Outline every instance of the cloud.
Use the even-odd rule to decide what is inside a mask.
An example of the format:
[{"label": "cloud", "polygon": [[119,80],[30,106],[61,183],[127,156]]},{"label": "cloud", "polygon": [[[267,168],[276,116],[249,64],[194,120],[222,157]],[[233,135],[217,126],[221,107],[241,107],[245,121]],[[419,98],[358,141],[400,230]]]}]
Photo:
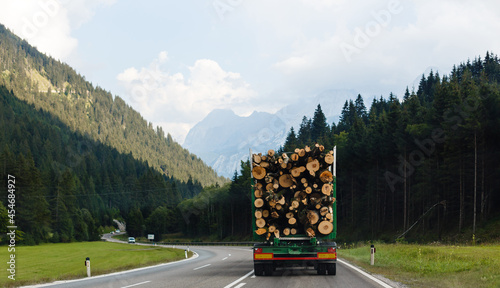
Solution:
[{"label": "cloud", "polygon": [[328,88],[355,89],[370,96],[377,94],[386,96],[392,91],[399,94],[429,67],[439,67],[441,74],[448,74],[453,64],[484,54],[488,50],[499,53],[500,49],[500,38],[494,37],[500,29],[497,12],[500,8],[500,2],[491,0],[477,1],[437,1],[425,0],[413,1],[391,0],[375,0],[354,2],[327,0],[303,0],[292,3],[284,0],[276,0],[272,4],[258,0],[243,3],[249,20],[256,28],[253,34],[260,40],[259,49],[266,52],[275,61],[271,65],[282,77],[285,86],[303,93],[317,93]]},{"label": "cloud", "polygon": [[95,9],[103,5],[112,5],[116,0],[26,0],[21,1],[1,1],[2,8],[0,11],[0,22],[20,37],[26,40],[41,51],[61,60],[67,59],[76,49],[78,45],[78,40],[71,35],[72,30],[78,27],[91,19],[94,14]]},{"label": "cloud", "polygon": [[196,61],[193,66],[187,67],[187,76],[180,72],[171,73],[162,66],[168,59],[168,53],[164,51],[159,53],[158,58],[154,59],[149,67],[143,67],[139,69],[132,67],[125,70],[116,77],[126,91],[125,98],[132,106],[156,125],[160,125],[178,141],[182,143],[190,128],[202,119],[214,109],[231,109],[241,115],[249,114],[253,110],[250,104],[257,95],[243,79],[240,74],[223,70],[217,62],[207,59],[201,59]]}]

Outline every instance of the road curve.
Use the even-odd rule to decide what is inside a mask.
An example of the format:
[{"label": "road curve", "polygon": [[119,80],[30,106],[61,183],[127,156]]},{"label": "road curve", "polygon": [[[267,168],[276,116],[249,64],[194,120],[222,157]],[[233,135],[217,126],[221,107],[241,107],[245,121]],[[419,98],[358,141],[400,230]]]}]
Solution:
[{"label": "road curve", "polygon": [[[78,288],[85,287],[108,288],[131,288],[196,287],[246,288],[254,287],[258,288],[267,287],[351,287],[361,288],[368,287],[378,288],[382,287],[386,288],[391,286],[383,286],[341,263],[337,264],[337,276],[317,275],[316,271],[312,269],[297,268],[285,269],[277,269],[273,276],[256,277],[253,273],[252,251],[250,247],[243,247],[211,246],[209,247],[191,247],[192,251],[196,252],[196,256],[191,259],[127,271],[77,280],[63,281],[30,287],[63,287]],[[183,249],[187,247],[177,247]]]}]

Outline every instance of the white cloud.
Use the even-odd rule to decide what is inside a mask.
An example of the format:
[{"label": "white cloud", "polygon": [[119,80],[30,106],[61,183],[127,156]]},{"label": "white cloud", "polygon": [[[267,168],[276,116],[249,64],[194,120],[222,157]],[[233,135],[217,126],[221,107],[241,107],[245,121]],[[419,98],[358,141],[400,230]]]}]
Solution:
[{"label": "white cloud", "polygon": [[164,70],[160,64],[164,63],[168,58],[166,52],[161,52],[149,67],[137,68],[129,68],[120,73],[117,78],[127,91],[125,96],[130,104],[155,125],[160,125],[178,141],[182,143],[190,128],[202,119],[214,109],[230,109],[240,114],[249,114],[253,109],[250,103],[257,95],[242,78],[240,74],[223,70],[217,62],[207,59],[201,59],[196,61],[193,66],[188,67],[188,76],[181,73],[170,73]]},{"label": "white cloud", "polygon": [[112,5],[116,0],[29,0],[17,1],[1,0],[0,4],[2,8],[0,11],[0,22],[10,29],[20,37],[26,40],[32,45],[36,47],[42,52],[46,53],[58,59],[65,60],[76,50],[79,41],[71,35],[72,29],[78,28],[82,24],[91,19],[94,14],[94,10],[101,5]]},{"label": "white cloud", "polygon": [[274,59],[273,68],[283,76],[284,86],[303,93],[320,91],[327,88],[355,89],[370,96],[375,94],[387,96],[390,91],[399,93],[430,66],[439,67],[441,74],[449,74],[452,65],[480,55],[484,56],[487,50],[500,53],[500,38],[494,36],[500,29],[498,14],[500,10],[500,2],[489,0],[478,1],[452,0],[439,1],[425,0],[413,1],[389,0],[351,1],[317,0],[293,2],[278,0],[271,3],[257,0],[246,4],[248,20],[255,24],[260,49],[270,55],[269,59]]}]

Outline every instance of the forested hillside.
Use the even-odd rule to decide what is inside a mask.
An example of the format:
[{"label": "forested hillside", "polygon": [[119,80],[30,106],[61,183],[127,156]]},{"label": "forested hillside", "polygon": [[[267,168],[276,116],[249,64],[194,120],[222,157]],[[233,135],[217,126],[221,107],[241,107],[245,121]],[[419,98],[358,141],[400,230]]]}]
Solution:
[{"label": "forested hillside", "polygon": [[[304,118],[297,132],[292,127],[285,142],[279,153],[294,151],[294,148],[320,143],[328,147],[337,146],[337,169],[338,237],[340,241],[378,239],[393,241],[399,237],[410,241],[465,240],[486,241],[500,238],[500,232],[487,226],[500,222],[500,214],[497,208],[500,203],[500,58],[487,52],[485,59],[478,58],[459,65],[448,75],[442,76],[432,73],[422,77],[418,90],[410,93],[407,88],[405,94],[398,97],[394,94],[374,100],[368,110],[360,94],[355,101],[346,101],[339,122],[329,126],[319,104],[312,119]],[[249,220],[250,198],[249,172],[247,164],[242,163],[242,174],[234,176],[232,185],[218,189],[207,189],[195,198],[182,202],[179,206],[189,213],[190,221],[184,229],[192,235],[216,235],[221,238],[238,235],[249,238],[251,232],[246,224]]]},{"label": "forested hillside", "polygon": [[159,127],[154,128],[152,124],[147,122],[141,115],[130,107],[118,95],[113,99],[112,94],[99,87],[95,87],[82,76],[78,74],[69,66],[39,52],[33,47],[13,34],[0,24],[0,85],[4,86],[20,99],[59,118],[65,125],[94,141],[116,148],[118,152],[126,154],[131,153],[134,158],[143,161],[147,161],[149,165],[168,176],[186,182],[191,178],[205,186],[227,181],[217,176],[213,169],[204,164],[197,156],[184,149]]},{"label": "forested hillside", "polygon": [[144,162],[138,161],[130,154],[122,154],[116,149],[90,139],[82,134],[74,132],[56,117],[47,112],[27,104],[16,97],[4,87],[0,86],[0,156],[0,185],[5,188],[0,190],[0,214],[1,229],[5,230],[7,211],[7,175],[15,176],[15,220],[22,243],[31,244],[50,241],[55,242],[99,240],[99,226],[112,226],[112,219],[124,219],[133,231],[139,235],[144,231],[143,226],[150,230],[154,229],[156,225],[146,223],[155,211],[164,211],[170,218],[170,230],[178,230],[181,219],[175,211],[178,203],[184,198],[189,198],[199,193],[203,187],[190,180],[186,183],[167,177]]}]

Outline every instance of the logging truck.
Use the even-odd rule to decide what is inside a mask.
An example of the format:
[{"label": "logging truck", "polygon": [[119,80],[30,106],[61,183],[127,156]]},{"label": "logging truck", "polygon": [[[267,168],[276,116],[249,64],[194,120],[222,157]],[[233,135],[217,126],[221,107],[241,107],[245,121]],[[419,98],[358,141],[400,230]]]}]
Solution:
[{"label": "logging truck", "polygon": [[336,234],[336,147],[331,151],[325,151],[324,146],[317,144],[313,147],[306,146],[302,149],[297,149],[292,153],[285,153],[277,156],[274,150],[270,150],[265,154],[253,154],[250,150],[252,170],[252,221],[254,245],[253,250],[254,272],[256,276],[270,276],[279,267],[299,266],[304,267],[314,267],[319,275],[336,275],[337,246],[335,242]]}]

